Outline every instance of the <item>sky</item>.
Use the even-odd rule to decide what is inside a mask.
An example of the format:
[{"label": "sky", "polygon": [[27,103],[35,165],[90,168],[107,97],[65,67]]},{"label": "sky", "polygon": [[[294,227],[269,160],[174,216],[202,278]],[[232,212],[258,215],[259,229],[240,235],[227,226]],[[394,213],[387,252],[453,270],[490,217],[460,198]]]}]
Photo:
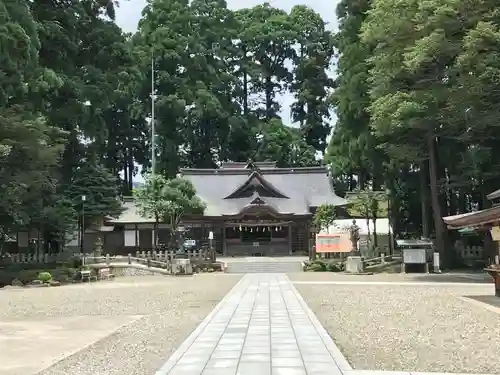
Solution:
[{"label": "sky", "polygon": [[[338,0],[331,1],[319,0],[267,0],[273,6],[288,11],[296,5],[307,5],[321,15],[327,24],[329,29],[333,30],[337,30],[337,22],[335,12]],[[116,12],[116,22],[125,32],[135,32],[143,9],[147,0],[121,0]],[[290,118],[290,106],[293,101],[293,97],[287,93],[278,96],[278,100],[282,107],[280,114],[285,124],[292,125]],[[264,3],[264,1],[252,0],[226,0],[229,8],[236,10],[242,8],[247,8]]]}]

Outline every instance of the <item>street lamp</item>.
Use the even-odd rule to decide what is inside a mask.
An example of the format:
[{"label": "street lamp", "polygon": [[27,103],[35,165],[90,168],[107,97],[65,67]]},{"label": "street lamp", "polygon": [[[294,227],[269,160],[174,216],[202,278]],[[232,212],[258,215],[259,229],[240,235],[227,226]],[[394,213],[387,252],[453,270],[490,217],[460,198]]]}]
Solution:
[{"label": "street lamp", "polygon": [[387,207],[388,227],[388,236],[389,248],[389,252],[392,256],[393,252],[393,239],[391,233],[391,223],[392,225],[391,216],[391,207],[390,202],[391,204],[391,197],[390,199],[391,194],[391,190],[388,188],[386,189],[387,201]]},{"label": "street lamp", "polygon": [[84,243],[85,225],[85,218],[84,220],[85,210],[84,212],[85,207],[86,195],[82,195],[81,197],[82,205],[82,217],[81,224],[82,228],[81,231],[81,235],[80,252],[83,253],[84,253]]}]

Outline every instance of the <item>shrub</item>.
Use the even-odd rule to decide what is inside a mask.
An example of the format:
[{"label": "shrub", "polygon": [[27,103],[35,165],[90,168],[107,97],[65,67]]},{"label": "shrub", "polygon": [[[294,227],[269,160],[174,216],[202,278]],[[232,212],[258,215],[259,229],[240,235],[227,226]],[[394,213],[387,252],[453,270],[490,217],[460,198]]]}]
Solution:
[{"label": "shrub", "polygon": [[12,280],[11,285],[14,286],[23,286],[23,284],[20,280],[16,278],[17,279]]},{"label": "shrub", "polygon": [[34,280],[38,279],[38,274],[40,273],[36,270],[23,270],[18,273],[17,272],[17,277],[24,285],[31,284]]},{"label": "shrub", "polygon": [[16,275],[14,273],[3,270],[0,270],[0,288],[2,288],[8,285],[11,285],[12,281],[16,278]]},{"label": "shrub", "polygon": [[72,268],[78,269],[79,268],[82,266],[82,261],[81,257],[77,256],[73,256],[69,261],[69,267]]},{"label": "shrub", "polygon": [[314,263],[309,266],[308,271],[313,272],[323,272],[325,270],[323,266],[322,265],[317,263]]},{"label": "shrub", "polygon": [[[326,271],[327,269],[327,263],[323,260],[318,259],[314,261],[313,264],[317,266],[314,268],[318,268],[317,269],[321,268],[321,271]],[[317,271],[316,271],[314,272],[319,272]]]},{"label": "shrub", "polygon": [[306,272],[307,272],[311,264],[311,262],[309,261],[304,261],[303,264],[303,271]]},{"label": "shrub", "polygon": [[326,267],[326,271],[331,272],[342,272],[343,270],[343,264],[335,261],[330,261],[332,262],[327,263]]},{"label": "shrub", "polygon": [[50,272],[40,272],[38,275],[38,280],[39,280],[44,283],[47,283],[51,281],[52,280],[52,276]]},{"label": "shrub", "polygon": [[51,272],[53,280],[60,281],[58,282],[66,283],[72,280],[74,280],[77,272],[77,270],[73,268],[60,268],[52,270],[51,271]]}]

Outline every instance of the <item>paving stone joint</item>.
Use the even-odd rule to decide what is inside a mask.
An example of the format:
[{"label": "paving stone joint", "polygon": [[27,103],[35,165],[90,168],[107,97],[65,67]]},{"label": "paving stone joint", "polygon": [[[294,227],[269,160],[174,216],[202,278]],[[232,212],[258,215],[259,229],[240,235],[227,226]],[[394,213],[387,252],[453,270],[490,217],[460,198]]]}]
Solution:
[{"label": "paving stone joint", "polygon": [[285,274],[247,274],[240,281],[227,295],[168,360],[155,375],[354,375],[424,375],[433,373],[354,370]]}]

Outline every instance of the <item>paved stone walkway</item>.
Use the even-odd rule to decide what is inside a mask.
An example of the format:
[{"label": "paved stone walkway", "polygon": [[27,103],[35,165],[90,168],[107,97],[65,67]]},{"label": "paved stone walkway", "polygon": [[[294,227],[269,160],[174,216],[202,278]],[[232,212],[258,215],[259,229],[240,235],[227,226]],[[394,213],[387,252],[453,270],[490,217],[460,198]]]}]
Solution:
[{"label": "paved stone walkway", "polygon": [[335,375],[352,369],[349,364],[285,274],[247,274],[240,281],[215,309],[198,327],[155,375]]}]

